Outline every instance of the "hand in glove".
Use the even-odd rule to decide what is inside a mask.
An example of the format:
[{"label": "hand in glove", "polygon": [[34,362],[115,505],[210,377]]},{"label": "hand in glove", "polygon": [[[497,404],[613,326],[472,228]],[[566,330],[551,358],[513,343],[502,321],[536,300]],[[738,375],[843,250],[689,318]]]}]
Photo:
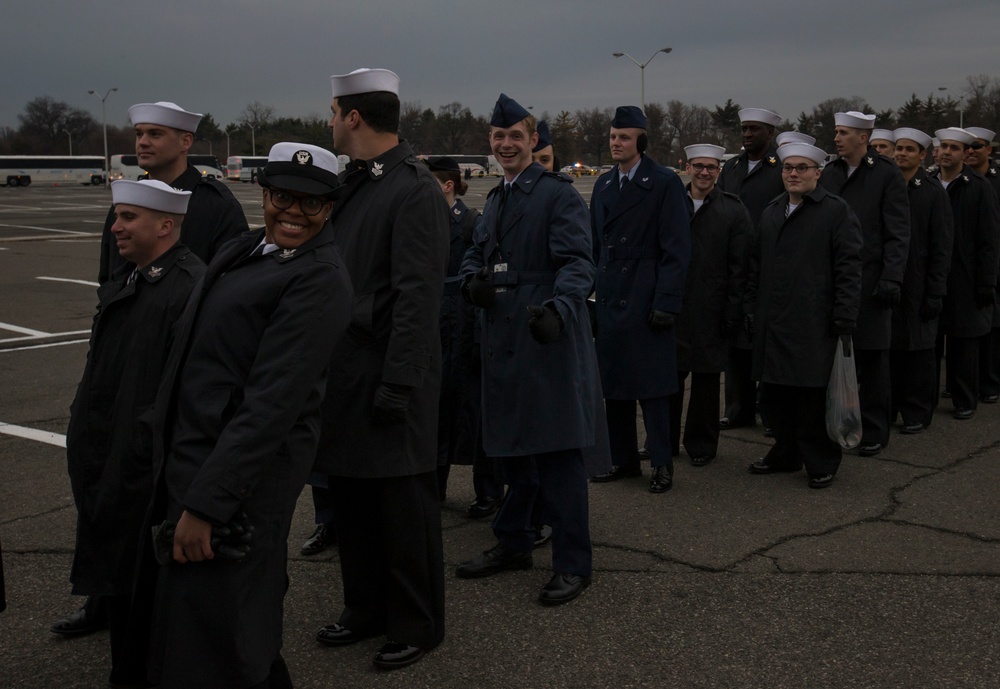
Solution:
[{"label": "hand in glove", "polygon": [[851,335],[855,330],[857,322],[844,319],[835,319],[833,323],[833,330],[836,335]]},{"label": "hand in glove", "polygon": [[936,318],[941,314],[943,307],[943,301],[941,296],[929,295],[925,295],[919,311],[920,318],[925,322],[930,321]]},{"label": "hand in glove", "polygon": [[561,318],[554,308],[547,306],[528,305],[527,309],[531,317],[528,322],[529,327],[532,337],[541,344],[548,344],[556,342],[561,335],[564,325]]},{"label": "hand in glove", "polygon": [[409,401],[413,388],[409,386],[387,383],[381,383],[375,392],[372,413],[376,423],[384,425],[402,424],[405,420]]},{"label": "hand in glove", "polygon": [[878,303],[884,308],[894,308],[899,304],[901,296],[901,291],[900,284],[894,281],[888,280],[879,280],[878,284],[873,292],[873,295]]},{"label": "hand in glove", "polygon": [[647,321],[653,332],[659,332],[672,330],[674,326],[674,314],[653,309],[648,316]]},{"label": "hand in glove", "polygon": [[480,271],[472,276],[466,283],[463,293],[466,297],[468,301],[474,305],[485,309],[493,306],[495,299],[495,289],[489,277],[489,271],[487,267],[483,267]]},{"label": "hand in glove", "polygon": [[753,339],[755,325],[754,320],[754,314],[745,314],[743,321],[743,330],[748,338]]},{"label": "hand in glove", "polygon": [[975,299],[978,308],[985,308],[993,305],[996,297],[996,293],[993,286],[987,287],[979,287],[976,292]]}]

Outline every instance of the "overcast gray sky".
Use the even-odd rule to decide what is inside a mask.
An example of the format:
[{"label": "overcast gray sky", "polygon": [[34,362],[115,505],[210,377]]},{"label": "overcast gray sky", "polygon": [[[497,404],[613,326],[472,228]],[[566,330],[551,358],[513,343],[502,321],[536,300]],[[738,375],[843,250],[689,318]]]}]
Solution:
[{"label": "overcast gray sky", "polygon": [[914,91],[921,98],[945,85],[957,98],[970,75],[1000,76],[1000,54],[995,33],[1000,27],[1000,0],[842,0],[835,2],[678,0],[466,1],[432,0],[171,0],[156,3],[101,0],[35,0],[6,6],[0,26],[0,63],[3,67],[0,126],[18,127],[17,116],[31,98],[46,95],[101,116],[101,102],[86,91],[119,88],[107,101],[109,123],[126,124],[129,104],[169,99],[192,111],[212,114],[221,125],[235,121],[248,102],[259,101],[283,116],[327,115],[330,98],[328,75],[365,67],[386,67],[401,75],[401,99],[434,108],[457,100],[477,114],[488,114],[501,90],[538,113],[640,103],[640,70],[626,58],[613,59],[611,52],[623,50],[642,62],[661,47],[673,47],[672,54],[659,54],[646,69],[646,101],[678,100],[712,107],[731,98],[745,107],[767,107],[792,120],[825,98],[861,95],[877,109],[900,106]]}]

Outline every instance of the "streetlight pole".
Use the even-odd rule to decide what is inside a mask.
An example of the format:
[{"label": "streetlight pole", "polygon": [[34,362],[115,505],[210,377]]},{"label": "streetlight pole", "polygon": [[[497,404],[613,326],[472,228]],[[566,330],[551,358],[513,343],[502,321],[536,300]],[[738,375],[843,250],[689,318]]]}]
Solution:
[{"label": "streetlight pole", "polygon": [[252,139],[252,155],[256,157],[255,138],[255,125],[249,122],[245,124],[251,129]]},{"label": "streetlight pole", "polygon": [[66,129],[64,129],[60,130],[64,133],[66,133],[68,137],[69,151],[68,155],[72,157],[72,142],[71,133]]},{"label": "streetlight pole", "polygon": [[[960,96],[958,101],[959,105],[959,109],[960,121],[959,128],[964,128],[964,108],[963,103],[964,99],[964,95]],[[949,89],[946,87],[938,87],[938,91],[946,91]]]},{"label": "streetlight pole", "polygon": [[230,144],[230,135],[231,133],[227,127],[224,131],[227,141],[227,162],[229,157],[231,157]]},{"label": "streetlight pole", "polygon": [[673,49],[670,47],[666,47],[658,50],[652,54],[650,58],[643,63],[639,62],[629,54],[622,52],[614,52],[613,57],[618,58],[623,56],[626,57],[639,67],[641,72],[641,87],[642,107],[644,112],[645,110],[644,77],[644,71],[646,66],[660,53],[670,53]]},{"label": "streetlight pole", "polygon": [[108,90],[102,98],[95,90],[88,90],[89,94],[97,96],[102,101],[102,114],[103,130],[104,148],[105,170],[104,179],[106,188],[110,187],[110,167],[108,151],[106,108],[105,104],[107,99],[112,92],[116,92],[118,89],[114,87]]}]

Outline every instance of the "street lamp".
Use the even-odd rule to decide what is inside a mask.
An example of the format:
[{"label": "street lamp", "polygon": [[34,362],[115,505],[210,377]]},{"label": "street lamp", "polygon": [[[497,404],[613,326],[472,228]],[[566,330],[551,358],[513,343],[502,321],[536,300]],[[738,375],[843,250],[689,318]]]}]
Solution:
[{"label": "street lamp", "polygon": [[[959,109],[960,121],[959,128],[964,128],[964,109],[963,107],[964,95],[961,95],[958,101],[959,105]],[[949,89],[946,87],[938,87],[938,91],[946,91]]]},{"label": "street lamp", "polygon": [[230,135],[231,133],[227,126],[227,128],[224,131],[227,141],[227,162],[229,157],[231,157],[230,144]]},{"label": "street lamp", "polygon": [[252,155],[256,157],[255,138],[255,125],[249,122],[245,125],[251,129],[252,139]]},{"label": "street lamp", "polygon": [[108,152],[107,132],[106,111],[105,103],[110,94],[117,91],[117,87],[113,87],[106,92],[102,98],[95,90],[88,90],[89,94],[97,96],[102,101],[102,115],[103,129],[104,147],[105,169],[104,179],[106,188],[110,186],[110,166]]},{"label": "street lamp", "polygon": [[670,53],[673,48],[667,47],[654,52],[646,62],[641,63],[627,53],[621,52],[614,52],[613,57],[618,58],[624,56],[631,60],[635,65],[639,67],[641,72],[642,102],[643,112],[645,109],[644,81],[644,71],[646,66],[660,53]]},{"label": "street lamp", "polygon": [[61,131],[62,133],[66,133],[68,137],[69,151],[69,156],[72,156],[72,142],[71,133],[66,129],[62,129]]}]

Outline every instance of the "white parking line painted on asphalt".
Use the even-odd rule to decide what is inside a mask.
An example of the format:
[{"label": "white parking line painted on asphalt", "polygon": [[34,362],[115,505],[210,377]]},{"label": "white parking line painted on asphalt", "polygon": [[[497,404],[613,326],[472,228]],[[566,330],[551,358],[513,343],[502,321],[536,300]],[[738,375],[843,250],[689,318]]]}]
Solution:
[{"label": "white parking line painted on asphalt", "polygon": [[21,327],[10,324],[0,322],[0,329],[36,337],[45,337],[50,335],[50,333]]},{"label": "white parking line painted on asphalt", "polygon": [[69,230],[22,225],[19,225],[0,223],[0,227],[5,227],[21,229],[28,229],[41,231],[74,235],[83,234],[89,234],[79,231]]},{"label": "white parking line painted on asphalt", "polygon": [[66,448],[66,439],[65,435],[0,422],[0,434],[23,438],[53,445],[62,448]]},{"label": "white parking line painted on asphalt", "polygon": [[[79,330],[77,331],[71,331],[60,333],[43,333],[39,336],[17,337],[2,339],[0,339],[0,344],[3,344],[17,342],[29,342],[40,339],[43,337],[63,337],[90,334],[91,330]],[[14,351],[12,350],[0,350],[1,351]],[[63,344],[58,342],[52,344]]]},{"label": "white parking line painted on asphalt", "polygon": [[[89,342],[89,339],[80,339],[68,341],[42,344],[38,345],[31,345],[6,349],[0,349],[0,354],[10,352],[30,350],[85,343]],[[0,340],[0,343],[13,341],[15,340]],[[81,334],[87,331],[80,331]]]},{"label": "white parking line painted on asphalt", "polygon": [[64,282],[73,283],[96,287],[101,286],[98,282],[75,279],[62,278],[54,277],[40,276],[35,279],[46,281]]}]

